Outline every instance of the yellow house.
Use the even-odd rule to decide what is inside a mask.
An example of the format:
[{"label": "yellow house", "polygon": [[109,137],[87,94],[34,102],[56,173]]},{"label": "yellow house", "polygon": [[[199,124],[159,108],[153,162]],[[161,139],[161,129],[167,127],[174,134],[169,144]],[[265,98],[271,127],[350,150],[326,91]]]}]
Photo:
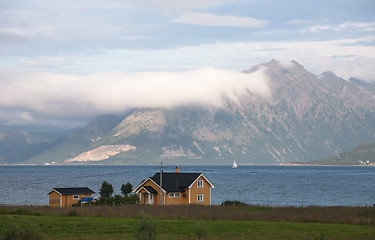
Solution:
[{"label": "yellow house", "polygon": [[90,189],[86,187],[80,187],[78,188],[53,188],[45,195],[49,195],[49,206],[54,207],[70,207],[74,204],[77,204],[79,200],[83,197],[92,197],[92,193],[96,193]]},{"label": "yellow house", "polygon": [[160,172],[156,173],[153,177],[150,177],[141,183],[134,191],[139,197],[141,204],[158,205],[173,205],[194,204],[211,205],[211,189],[215,187],[210,182],[202,173],[180,173],[179,168],[176,167],[176,171],[173,173],[168,173],[162,172],[162,175],[160,179]]}]

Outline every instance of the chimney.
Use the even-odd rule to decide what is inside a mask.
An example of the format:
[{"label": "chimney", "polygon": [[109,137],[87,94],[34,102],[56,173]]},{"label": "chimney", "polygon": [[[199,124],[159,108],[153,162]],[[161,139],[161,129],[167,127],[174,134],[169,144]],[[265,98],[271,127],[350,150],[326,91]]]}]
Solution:
[{"label": "chimney", "polygon": [[180,173],[180,170],[178,166],[176,166],[175,169],[175,173]]}]

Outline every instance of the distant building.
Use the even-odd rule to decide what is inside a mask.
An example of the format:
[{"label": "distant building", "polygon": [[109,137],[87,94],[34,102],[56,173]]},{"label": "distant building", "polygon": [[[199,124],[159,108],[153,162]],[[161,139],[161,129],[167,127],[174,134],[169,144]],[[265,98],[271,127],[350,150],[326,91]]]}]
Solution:
[{"label": "distant building", "polygon": [[158,205],[175,205],[194,204],[211,205],[211,189],[214,187],[208,179],[201,173],[180,173],[179,167],[176,167],[176,171],[171,173],[162,172],[162,182],[160,187],[160,172],[155,173],[154,177],[149,177],[133,190],[139,197],[141,204]]},{"label": "distant building", "polygon": [[76,188],[53,188],[47,193],[45,194],[49,196],[49,206],[54,207],[70,207],[74,204],[77,204],[79,200],[83,197],[92,197],[92,196],[95,192],[90,189],[86,187],[78,187]]}]

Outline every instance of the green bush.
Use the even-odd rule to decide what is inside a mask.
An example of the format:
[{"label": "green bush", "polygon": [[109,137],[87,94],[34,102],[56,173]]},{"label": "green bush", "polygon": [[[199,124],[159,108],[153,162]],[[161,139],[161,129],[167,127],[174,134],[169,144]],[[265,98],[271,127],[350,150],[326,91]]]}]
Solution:
[{"label": "green bush", "polygon": [[135,236],[138,240],[152,240],[156,239],[156,236],[155,223],[151,216],[144,213],[142,213],[140,214],[141,218],[139,224],[137,227],[136,231]]},{"label": "green bush", "polygon": [[36,225],[30,224],[23,224],[13,223],[9,225],[10,226],[6,229],[5,234],[3,240],[40,240],[41,238],[41,234],[40,230]]},{"label": "green bush", "polygon": [[227,206],[249,206],[248,204],[235,200],[229,200],[222,202],[222,204],[220,205]]},{"label": "green bush", "polygon": [[122,205],[126,204],[125,199],[122,195],[120,195],[116,194],[115,196],[114,194],[114,198],[113,200],[116,206],[117,205]]},{"label": "green bush", "polygon": [[128,195],[124,198],[126,199],[125,201],[127,205],[134,205],[139,203],[139,198],[137,194],[132,194]]},{"label": "green bush", "polygon": [[195,229],[195,233],[198,240],[207,240],[208,238],[208,233],[207,226],[206,226],[199,222],[197,222]]},{"label": "green bush", "polygon": [[134,194],[130,194],[126,196],[124,196],[116,194],[115,196],[107,197],[106,198],[102,197],[97,201],[95,202],[90,203],[95,206],[103,205],[112,206],[117,205],[115,206],[122,205],[134,205],[138,203],[139,203],[139,199],[138,195]]}]

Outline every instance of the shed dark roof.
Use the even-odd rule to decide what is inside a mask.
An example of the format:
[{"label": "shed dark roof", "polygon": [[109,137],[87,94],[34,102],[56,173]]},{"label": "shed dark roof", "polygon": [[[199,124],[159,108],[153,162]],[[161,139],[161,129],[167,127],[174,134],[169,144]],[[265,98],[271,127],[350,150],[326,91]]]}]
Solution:
[{"label": "shed dark roof", "polygon": [[153,187],[149,186],[144,186],[144,187],[148,192],[153,193],[157,193],[157,192]]},{"label": "shed dark roof", "polygon": [[75,188],[54,188],[50,191],[54,190],[61,194],[65,195],[80,194],[91,194],[96,193],[87,187],[77,187]]},{"label": "shed dark roof", "polygon": [[[162,178],[162,188],[167,192],[184,192],[184,189],[189,187],[201,174],[202,173],[164,173],[163,171]],[[151,179],[160,186],[160,172],[159,172],[154,175]]]}]

